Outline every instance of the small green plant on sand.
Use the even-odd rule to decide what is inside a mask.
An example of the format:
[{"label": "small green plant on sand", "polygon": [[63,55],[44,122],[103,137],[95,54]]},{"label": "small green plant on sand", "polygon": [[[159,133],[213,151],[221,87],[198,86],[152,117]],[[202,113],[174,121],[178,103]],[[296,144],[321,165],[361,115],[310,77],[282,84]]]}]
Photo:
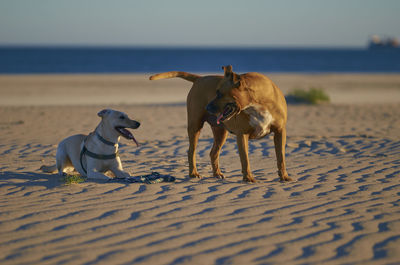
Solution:
[{"label": "small green plant on sand", "polygon": [[85,178],[79,175],[68,175],[68,174],[63,176],[63,182],[67,185],[73,184],[77,184],[81,183],[85,181]]},{"label": "small green plant on sand", "polygon": [[292,100],[299,103],[318,104],[322,103],[326,103],[330,102],[330,98],[325,91],[321,88],[313,88],[313,87],[308,90],[301,89],[297,88],[292,90],[288,95],[291,99]]}]

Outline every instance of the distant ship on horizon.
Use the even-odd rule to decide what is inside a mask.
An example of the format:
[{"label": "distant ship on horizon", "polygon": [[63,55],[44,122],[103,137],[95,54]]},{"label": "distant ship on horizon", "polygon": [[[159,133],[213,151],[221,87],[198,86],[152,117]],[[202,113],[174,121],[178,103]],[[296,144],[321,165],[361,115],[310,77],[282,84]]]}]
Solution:
[{"label": "distant ship on horizon", "polygon": [[400,49],[400,43],[398,39],[394,37],[389,37],[381,38],[381,37],[377,35],[373,35],[369,40],[368,49]]}]

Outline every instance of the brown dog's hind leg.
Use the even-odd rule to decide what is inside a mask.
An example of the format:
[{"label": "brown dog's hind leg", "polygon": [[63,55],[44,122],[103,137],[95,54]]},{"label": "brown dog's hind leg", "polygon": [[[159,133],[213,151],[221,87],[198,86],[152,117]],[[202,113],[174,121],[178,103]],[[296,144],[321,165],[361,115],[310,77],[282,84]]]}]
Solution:
[{"label": "brown dog's hind leg", "polygon": [[196,149],[200,133],[202,127],[202,123],[198,124],[197,125],[197,126],[193,124],[189,124],[188,126],[189,146],[188,154],[189,170],[189,177],[194,178],[201,178],[201,177],[197,170],[196,161]]},{"label": "brown dog's hind leg", "polygon": [[286,130],[284,127],[283,129],[274,131],[274,141],[276,156],[277,161],[278,173],[280,177],[280,181],[289,181],[293,180],[288,176],[287,170],[286,172],[285,157],[286,136]]},{"label": "brown dog's hind leg", "polygon": [[248,145],[249,135],[247,134],[240,134],[242,135],[237,135],[237,142],[242,168],[243,177],[243,181],[248,182],[252,182],[252,183],[256,182],[256,181],[252,175],[250,168],[248,153]]},{"label": "brown dog's hind leg", "polygon": [[217,126],[211,126],[212,131],[214,136],[214,140],[212,148],[210,152],[211,165],[212,165],[213,172],[213,176],[217,178],[223,179],[225,178],[220,169],[219,164],[219,157],[221,149],[225,142],[227,137],[227,131],[225,128]]}]

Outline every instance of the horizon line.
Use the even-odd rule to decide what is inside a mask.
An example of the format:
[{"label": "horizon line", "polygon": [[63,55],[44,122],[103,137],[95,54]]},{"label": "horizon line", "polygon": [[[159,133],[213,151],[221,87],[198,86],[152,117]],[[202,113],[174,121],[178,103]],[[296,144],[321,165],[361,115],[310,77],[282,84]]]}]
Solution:
[{"label": "horizon line", "polygon": [[97,49],[106,48],[135,49],[368,49],[368,45],[140,45],[118,44],[0,44],[0,48],[99,48]]}]

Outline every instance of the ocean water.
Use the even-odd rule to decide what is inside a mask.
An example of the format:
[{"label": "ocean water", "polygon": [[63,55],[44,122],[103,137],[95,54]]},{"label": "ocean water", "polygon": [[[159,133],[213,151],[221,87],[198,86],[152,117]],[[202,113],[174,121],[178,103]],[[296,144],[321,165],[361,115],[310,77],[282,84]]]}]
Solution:
[{"label": "ocean water", "polygon": [[365,73],[375,72],[400,73],[400,49],[369,50],[365,49],[325,49],[305,48],[301,49],[291,48],[142,48],[90,47],[0,47],[0,74],[29,74],[86,73],[152,73],[165,71],[178,70],[192,72],[222,72],[221,66],[231,64],[235,72],[303,72],[320,73],[329,72],[350,73],[354,72]]}]

